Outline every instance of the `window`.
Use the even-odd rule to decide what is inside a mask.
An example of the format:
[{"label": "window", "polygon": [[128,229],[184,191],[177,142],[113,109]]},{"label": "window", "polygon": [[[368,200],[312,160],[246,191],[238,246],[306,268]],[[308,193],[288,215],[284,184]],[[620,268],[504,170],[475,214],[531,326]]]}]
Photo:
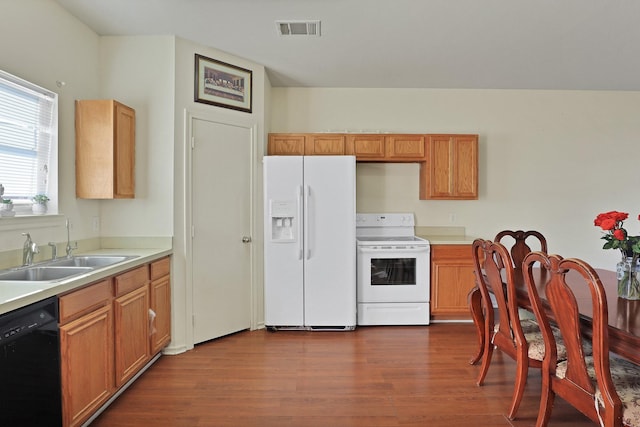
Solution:
[{"label": "window", "polygon": [[18,213],[28,213],[27,208],[31,203],[31,198],[37,194],[46,194],[51,200],[50,205],[57,208],[57,122],[58,98],[56,94],[5,72],[0,71],[0,182],[4,187],[4,199],[12,199]]}]

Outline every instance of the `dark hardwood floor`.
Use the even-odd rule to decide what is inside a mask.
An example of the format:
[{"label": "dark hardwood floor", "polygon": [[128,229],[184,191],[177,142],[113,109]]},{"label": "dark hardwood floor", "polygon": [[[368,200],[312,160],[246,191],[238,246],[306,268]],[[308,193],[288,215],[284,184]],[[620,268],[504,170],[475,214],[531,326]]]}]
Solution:
[{"label": "dark hardwood floor", "polygon": [[[528,385],[516,420],[510,422],[504,415],[512,394],[515,362],[496,351],[485,385],[478,387],[475,382],[479,367],[467,363],[478,345],[472,324],[433,324],[429,326],[359,327],[354,332],[246,331],[198,345],[191,351],[175,356],[163,356],[93,423],[91,427],[142,426],[164,426],[195,427],[206,426],[315,427],[358,426],[474,426],[534,426],[537,413],[540,385],[540,371],[530,370]],[[557,399],[550,426],[591,426],[595,425],[561,399]]]}]

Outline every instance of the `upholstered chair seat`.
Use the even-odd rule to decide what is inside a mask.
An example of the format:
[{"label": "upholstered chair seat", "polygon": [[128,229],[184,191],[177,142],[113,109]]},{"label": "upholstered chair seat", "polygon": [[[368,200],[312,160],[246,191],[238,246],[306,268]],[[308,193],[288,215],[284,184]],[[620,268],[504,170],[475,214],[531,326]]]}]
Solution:
[{"label": "upholstered chair seat", "polygon": [[[625,426],[640,426],[640,366],[612,354],[610,357],[610,368],[611,376],[616,391],[622,403],[622,421]],[[596,383],[596,378],[593,355],[585,358],[588,373],[594,383]],[[557,364],[555,375],[561,379],[565,378],[567,368],[567,361],[565,360]],[[603,406],[602,394],[596,386],[596,397],[599,407]]]}]

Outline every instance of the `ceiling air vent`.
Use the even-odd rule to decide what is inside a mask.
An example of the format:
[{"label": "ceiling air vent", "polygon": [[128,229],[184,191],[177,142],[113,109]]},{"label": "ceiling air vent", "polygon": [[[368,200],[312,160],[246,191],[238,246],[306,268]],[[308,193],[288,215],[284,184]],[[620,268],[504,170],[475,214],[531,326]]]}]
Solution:
[{"label": "ceiling air vent", "polygon": [[284,36],[294,35],[315,36],[320,36],[320,20],[308,20],[306,21],[276,21],[277,30],[279,35]]}]

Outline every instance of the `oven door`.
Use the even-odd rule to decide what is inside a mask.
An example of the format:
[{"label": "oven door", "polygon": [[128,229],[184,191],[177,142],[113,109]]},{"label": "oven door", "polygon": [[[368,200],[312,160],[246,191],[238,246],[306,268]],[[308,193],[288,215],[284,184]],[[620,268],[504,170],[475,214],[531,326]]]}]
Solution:
[{"label": "oven door", "polygon": [[428,246],[406,246],[400,247],[378,246],[358,246],[357,261],[358,265],[357,280],[357,295],[359,303],[386,302],[429,302],[429,289],[430,251]]}]

